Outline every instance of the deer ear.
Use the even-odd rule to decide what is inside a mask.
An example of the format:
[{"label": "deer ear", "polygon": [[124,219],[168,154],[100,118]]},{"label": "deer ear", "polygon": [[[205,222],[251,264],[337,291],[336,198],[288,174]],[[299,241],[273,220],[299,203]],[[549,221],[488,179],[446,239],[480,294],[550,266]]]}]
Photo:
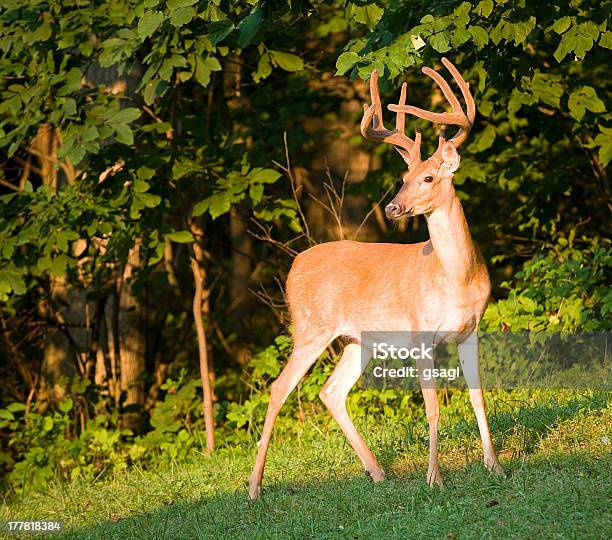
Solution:
[{"label": "deer ear", "polygon": [[442,153],[443,165],[447,167],[452,174],[458,169],[460,162],[460,157],[454,144],[450,142],[445,142],[442,148]]}]

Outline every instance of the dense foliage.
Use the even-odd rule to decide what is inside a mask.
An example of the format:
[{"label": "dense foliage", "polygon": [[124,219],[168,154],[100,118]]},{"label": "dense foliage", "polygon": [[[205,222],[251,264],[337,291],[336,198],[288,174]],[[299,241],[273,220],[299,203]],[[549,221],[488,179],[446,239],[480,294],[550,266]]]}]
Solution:
[{"label": "dense foliage", "polygon": [[[239,442],[258,429],[267,403],[266,389],[290,351],[281,285],[295,250],[343,235],[360,239],[411,242],[427,234],[422,221],[414,220],[410,229],[389,230],[383,220],[360,221],[396,183],[402,166],[390,147],[365,145],[357,128],[371,72],[377,68],[386,97],[406,79],[411,103],[441,108],[439,91],[418,70],[448,55],[471,83],[479,114],[455,181],[473,233],[489,262],[495,294],[484,321],[487,330],[610,330],[610,185],[607,168],[612,157],[612,127],[609,109],[610,1],[540,2],[524,0],[441,1],[195,0],[5,0],[0,7],[0,371],[5,383],[0,391],[0,462],[13,489],[46,481],[51,475],[96,477],[112,463],[137,460],[159,448],[170,459],[203,445],[197,344],[191,308],[205,321],[207,359],[200,349],[200,368],[208,364],[215,396],[214,415],[224,442]],[[394,415],[418,398],[368,390],[355,394],[364,413]],[[332,364],[329,358],[318,365],[288,407],[287,430],[303,412],[301,399],[316,409],[317,392]],[[205,286],[200,304],[193,309],[194,278],[192,259]],[[435,143],[433,128],[422,123],[426,152]]]}]

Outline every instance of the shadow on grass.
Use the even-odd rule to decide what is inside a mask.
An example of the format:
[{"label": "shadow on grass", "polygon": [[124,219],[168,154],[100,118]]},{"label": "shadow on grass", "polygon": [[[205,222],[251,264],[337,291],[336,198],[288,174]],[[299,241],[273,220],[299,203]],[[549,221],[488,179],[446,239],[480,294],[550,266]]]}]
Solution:
[{"label": "shadow on grass", "polygon": [[245,489],[193,501],[182,501],[113,523],[107,522],[69,531],[62,537],[83,539],[180,538],[427,538],[435,537],[456,538],[489,537],[506,538],[529,537],[603,537],[610,524],[607,496],[609,489],[610,460],[583,455],[549,457],[526,464],[518,460],[509,464],[511,475],[506,479],[489,475],[481,467],[469,466],[464,470],[446,471],[447,484],[444,489],[430,489],[412,475],[373,484],[364,478],[328,480],[306,484],[301,482],[277,484],[265,488],[261,500],[248,501]]},{"label": "shadow on grass", "polygon": [[[64,534],[64,538],[120,539],[139,538],[360,538],[454,538],[579,537],[604,538],[612,522],[608,505],[610,486],[611,461],[609,452],[599,456],[587,449],[568,453],[549,453],[504,461],[509,477],[502,478],[491,475],[477,462],[444,469],[445,489],[431,489],[426,486],[423,471],[403,473],[374,485],[366,477],[338,478],[322,474],[318,481],[298,481],[266,484],[261,500],[248,501],[246,486],[234,492],[220,492],[207,498],[184,500],[137,515],[72,530]],[[518,408],[513,412],[497,412],[493,422],[494,433],[499,442],[511,430],[523,429],[530,434],[527,446],[536,449],[531,441],[540,440],[555,427],[584,410],[595,411],[606,408],[610,395],[599,394],[570,400],[562,404],[554,402]],[[383,444],[379,449],[388,458],[400,459],[405,457]]]}]

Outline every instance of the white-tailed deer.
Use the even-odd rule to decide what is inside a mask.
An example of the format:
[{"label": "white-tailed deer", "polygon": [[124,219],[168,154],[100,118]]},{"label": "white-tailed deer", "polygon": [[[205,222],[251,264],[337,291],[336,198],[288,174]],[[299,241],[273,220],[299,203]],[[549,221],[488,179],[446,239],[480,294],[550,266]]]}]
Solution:
[{"label": "white-tailed deer", "polygon": [[[489,277],[483,257],[472,241],[461,204],[454,191],[452,179],[460,160],[457,149],[467,138],[475,117],[475,104],[468,85],[453,64],[445,58],[441,60],[458,85],[468,107],[465,113],[449,85],[438,73],[426,67],[421,70],[438,84],[453,110],[449,113],[435,113],[406,105],[406,82],[402,87],[399,103],[387,107],[397,115],[395,131],[384,128],[376,70],[372,74],[370,84],[371,106],[365,105],[360,130],[366,139],[393,144],[410,168],[403,176],[403,186],[385,209],[388,219],[424,214],[431,240],[409,245],[347,241],[324,243],[311,248],[296,257],[288,277],[286,290],[293,326],[294,347],[289,362],[271,388],[270,400],[254,467],[249,484],[249,494],[252,499],[259,497],[267,452],[277,415],[289,395],[327,346],[338,336],[348,336],[354,341],[347,345],[336,368],[320,392],[320,397],[338,423],[363,464],[367,475],[376,482],[384,479],[384,473],[347,413],[346,399],[350,390],[360,377],[364,368],[360,352],[360,336],[363,331],[405,331],[428,332],[440,337],[436,341],[452,336],[457,339],[460,360],[481,435],[485,465],[493,472],[503,475],[489,430],[480,380],[476,330],[485,309],[490,290]],[[437,431],[439,407],[435,384],[426,384],[420,378],[430,433],[428,484],[442,485],[437,452]],[[417,131],[414,140],[404,134],[406,113],[442,125],[438,148],[432,156],[422,162],[420,154],[421,134]],[[444,135],[444,125],[458,125],[459,131],[448,141]],[[416,360],[419,373],[434,364],[432,360]]]}]

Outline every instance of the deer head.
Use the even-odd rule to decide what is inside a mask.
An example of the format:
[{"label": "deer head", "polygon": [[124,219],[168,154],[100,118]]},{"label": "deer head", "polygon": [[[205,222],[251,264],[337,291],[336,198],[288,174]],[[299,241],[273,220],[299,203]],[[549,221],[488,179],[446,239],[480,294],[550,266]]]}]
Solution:
[{"label": "deer head", "polygon": [[[371,106],[364,105],[364,114],[361,124],[361,132],[366,139],[393,144],[408,166],[408,170],[402,177],[403,185],[392,201],[385,207],[387,218],[395,220],[401,217],[428,214],[454,196],[452,178],[459,165],[460,159],[457,149],[466,141],[475,117],[475,104],[468,85],[453,64],[447,58],[442,58],[442,63],[449,71],[458,85],[467,104],[467,115],[463,110],[457,98],[444,78],[429,67],[423,67],[422,72],[434,80],[439,86],[452,108],[452,112],[434,113],[406,104],[407,84],[403,83],[398,104],[389,105],[388,109],[396,113],[396,130],[387,130],[383,123],[377,71],[372,72],[370,83]],[[414,140],[405,135],[405,114],[409,114],[441,125],[438,148],[433,155],[425,160],[420,159],[421,134],[417,128]],[[448,141],[445,136],[445,128],[448,124],[459,126],[457,133]]]}]

